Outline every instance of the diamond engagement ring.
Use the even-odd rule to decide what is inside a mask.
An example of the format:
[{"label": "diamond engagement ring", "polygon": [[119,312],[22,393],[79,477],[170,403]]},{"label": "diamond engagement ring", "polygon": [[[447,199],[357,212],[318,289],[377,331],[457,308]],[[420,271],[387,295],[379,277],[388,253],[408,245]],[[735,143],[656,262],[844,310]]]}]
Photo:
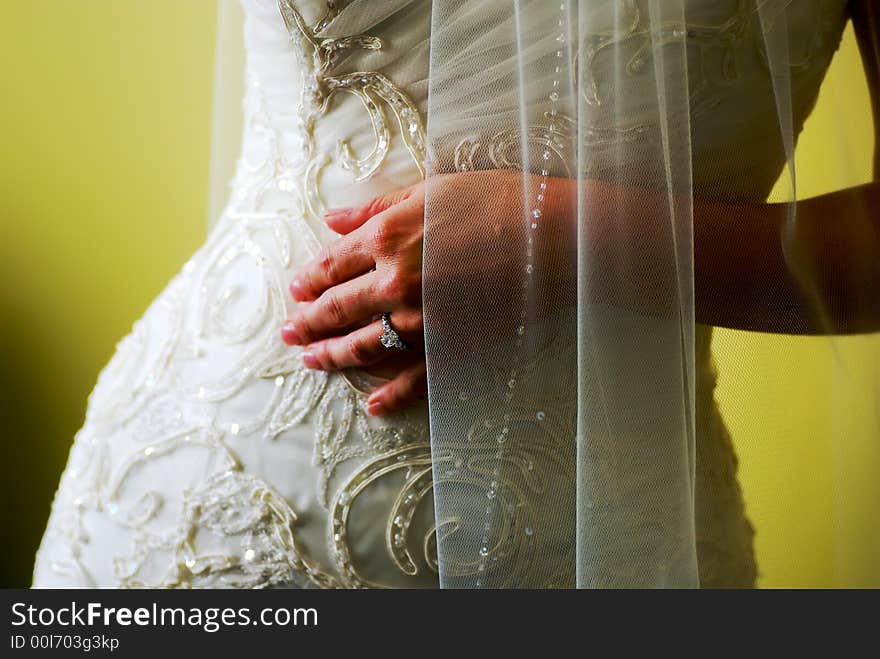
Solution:
[{"label": "diamond engagement ring", "polygon": [[381,317],[383,331],[380,339],[381,345],[387,349],[407,350],[408,346],[403,342],[398,333],[390,324],[390,313],[383,313]]}]

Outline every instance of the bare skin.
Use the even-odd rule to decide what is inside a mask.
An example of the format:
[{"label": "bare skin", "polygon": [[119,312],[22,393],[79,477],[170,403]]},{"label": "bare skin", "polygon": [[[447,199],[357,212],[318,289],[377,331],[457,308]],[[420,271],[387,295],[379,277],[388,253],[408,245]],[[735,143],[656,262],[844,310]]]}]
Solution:
[{"label": "bare skin", "polygon": [[[796,242],[783,245],[786,205],[694,199],[694,266],[696,320],[707,325],[789,334],[880,332],[880,140],[875,140],[875,181],[799,202]],[[328,210],[325,221],[341,236],[295,274],[289,292],[300,304],[281,330],[285,343],[304,346],[303,360],[305,367],[331,371],[355,366],[390,377],[366,401],[369,414],[382,415],[404,409],[425,396],[426,386],[422,300],[422,256],[424,229],[425,183],[421,183],[374,200],[364,207]],[[521,218],[522,176],[498,170],[445,175],[441,183],[463,207],[450,210],[460,217],[480,216],[482,229],[460,236],[460,241],[487,239],[485,227],[504,227]],[[880,136],[880,10],[871,2],[854,2],[851,12],[871,93],[876,135]],[[614,199],[608,206],[645,221],[644,254],[650,259],[652,217],[657,217],[643,191],[627,195],[627,189],[589,181],[587,195]],[[570,236],[571,212],[578,194],[586,193],[575,181],[551,178],[545,221],[558,224],[558,235]],[[383,329],[376,315],[390,311],[392,323],[411,350],[391,354],[377,341]],[[470,264],[460,260],[451,241],[447,260],[459,267],[497,268],[499,283],[505,280],[504,262]],[[793,245],[796,260],[816,275],[808,295],[792,263]],[[605,248],[616,240],[611,221],[599,232]],[[486,217],[486,208],[467,208],[484,200],[487,189],[492,191],[491,217]],[[608,290],[604,294],[632,299],[632,294]],[[829,313],[817,317],[817,305]],[[462,259],[475,251],[463,250]],[[565,245],[547,247],[564,251]]]}]

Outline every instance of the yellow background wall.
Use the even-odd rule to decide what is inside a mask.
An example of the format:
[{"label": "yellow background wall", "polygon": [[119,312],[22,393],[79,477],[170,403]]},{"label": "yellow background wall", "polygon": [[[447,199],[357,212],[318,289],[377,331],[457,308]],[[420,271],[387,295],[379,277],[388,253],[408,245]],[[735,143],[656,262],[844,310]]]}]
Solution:
[{"label": "yellow background wall", "polygon": [[[762,587],[880,586],[880,528],[876,506],[880,499],[880,337],[791,337],[716,330],[712,347],[720,375],[716,395],[740,459],[740,477],[750,518],[757,530],[755,543]],[[849,27],[820,93],[819,103],[807,123],[797,147],[796,164],[799,199],[872,181],[873,129],[867,86],[853,32]],[[788,180],[785,174],[773,197],[787,198]]]},{"label": "yellow background wall", "polygon": [[216,3],[211,0],[55,0],[4,2],[0,19],[0,373],[0,424],[2,505],[0,509],[0,586],[29,585],[33,555],[45,524],[50,503],[73,436],[83,420],[86,397],[116,344],[205,236]]},{"label": "yellow background wall", "polygon": [[[148,3],[120,0],[55,0],[51,3],[6,2],[0,24],[0,64],[3,93],[0,114],[0,440],[5,458],[0,464],[4,506],[0,506],[0,586],[28,585],[32,560],[72,437],[82,422],[86,398],[115,344],[205,236],[216,5],[212,0],[152,0]],[[842,340],[843,362],[832,363],[826,342],[719,331],[716,352],[720,373],[718,393],[741,457],[741,473],[749,511],[757,527],[757,547],[765,587],[880,582],[875,566],[880,540],[866,534],[864,520],[877,516],[871,505],[877,501],[878,429],[868,424],[870,400],[843,395],[860,389],[850,379],[867,357],[877,360],[876,345],[861,339]],[[849,33],[814,118],[810,122],[799,149],[801,193],[813,194],[869,179],[871,145],[867,98],[852,38]],[[831,180],[822,163],[831,161],[842,175]],[[828,145],[843,126],[851,141]],[[841,449],[840,434],[853,441]]]}]

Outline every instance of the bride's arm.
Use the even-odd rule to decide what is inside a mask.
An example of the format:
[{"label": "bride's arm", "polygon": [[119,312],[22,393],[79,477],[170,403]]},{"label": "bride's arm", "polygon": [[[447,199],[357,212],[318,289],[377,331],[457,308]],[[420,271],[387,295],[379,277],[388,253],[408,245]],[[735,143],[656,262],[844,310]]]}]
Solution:
[{"label": "bride's arm", "polygon": [[[695,234],[696,312],[701,323],[780,333],[863,332],[880,331],[880,7],[871,0],[853,0],[851,13],[869,86],[875,123],[874,182],[798,202],[797,228],[786,254],[783,237],[786,227],[786,206],[768,204],[742,205],[695,201]],[[817,312],[817,301],[828,315],[823,319]]]},{"label": "bride's arm", "polygon": [[[880,147],[875,147],[875,182],[799,202],[795,231],[789,224],[786,204],[744,203],[694,199],[695,311],[699,323],[750,330],[790,334],[880,332]],[[299,306],[281,333],[287,343],[305,345],[304,360],[308,367],[328,370],[370,366],[388,359],[378,342],[382,324],[374,320],[351,332],[347,328],[377,312],[390,310],[396,327],[415,350],[396,357],[397,376],[370,395],[370,413],[382,414],[405,407],[425,390],[424,356],[421,350],[421,241],[423,232],[424,188],[420,185],[359,209],[350,209],[328,222],[343,236],[317,259],[300,270],[290,291],[296,299],[312,303]],[[613,203],[598,204],[638,219],[644,231],[615,233],[615,218],[596,219],[604,242],[596,245],[596,255],[620,254],[606,241],[624,240],[626,253],[650,260],[652,239],[668,229],[658,218],[665,217],[666,198],[658,195],[653,210],[650,194],[589,181],[588,196],[613,195]],[[880,10],[873,2],[855,0],[851,9],[871,92],[877,134],[880,139]],[[644,281],[619,279],[629,290],[599,290],[612,304],[616,298],[631,306],[675,299],[656,289],[664,284],[654,274],[665,269],[644,267]],[[484,172],[450,179],[450,185],[480,186],[480,190],[467,189],[456,198],[479,204],[489,189],[495,198],[519,199],[518,193],[503,194],[505,173]],[[577,191],[574,182],[555,180],[558,209],[571,209]],[[483,218],[473,226],[502,226],[504,221],[486,221],[485,208],[461,209],[459,216]],[[558,212],[558,235],[571,237],[571,213]],[[463,267],[492,267],[503,274],[505,263],[463,264],[450,255],[449,261]],[[521,214],[515,207],[509,215],[517,220]]]},{"label": "bride's arm", "polygon": [[[870,332],[880,330],[880,181],[799,202],[795,232],[787,230],[787,205],[694,199],[694,267],[696,320],[701,323],[756,331],[797,334]],[[305,346],[303,357],[306,367],[327,370],[391,364],[397,376],[370,395],[369,412],[382,414],[404,408],[425,391],[424,354],[422,350],[422,240],[424,232],[424,184],[420,184],[362,207],[340,210],[328,216],[328,224],[342,235],[296,273],[290,292],[301,303],[281,331],[285,342]],[[566,290],[573,286],[576,194],[583,194],[594,210],[586,218],[588,261],[598,274],[589,293],[604,303],[638,308],[645,313],[669,313],[658,306],[676,303],[673,288],[678,284],[663,247],[668,229],[667,196],[597,181],[550,179],[543,222],[549,222],[543,235],[557,239],[542,242],[541,262],[563,264],[555,285]],[[455,222],[456,231],[440,232],[449,239],[432,247],[438,264],[449,264],[448,271],[433,274],[452,281],[445,289],[462,291],[474,281],[491,281],[493,289],[480,300],[516,290],[518,268],[504,256],[518,251],[497,248],[507,240],[516,245],[517,227],[521,222],[522,174],[506,171],[485,171],[443,176],[433,188],[450,199],[445,208],[451,218],[474,218],[474,222]],[[390,311],[394,326],[414,350],[392,355],[378,343],[382,323],[371,318]],[[574,290],[552,297],[563,302],[573,299]],[[495,203],[484,204],[490,190]],[[505,239],[505,227],[513,232]]]},{"label": "bride's arm", "polygon": [[[789,204],[693,198],[693,237],[695,316],[698,323],[744,330],[788,334],[844,334],[880,331],[880,181],[800,201],[794,221],[789,217]],[[580,230],[589,233],[585,263],[589,264],[590,296],[596,301],[658,315],[669,315],[669,305],[678,303],[676,263],[670,262],[668,197],[661,192],[592,180],[580,183],[580,193],[588,206]],[[573,199],[578,185],[574,181],[555,179],[556,194]],[[555,233],[564,237],[570,232],[562,226]],[[557,221],[572,222],[572,211]],[[570,200],[559,207],[570,210],[575,204]]]},{"label": "bride's arm", "polygon": [[789,334],[846,333],[874,332],[880,329],[880,182],[862,185],[798,202],[795,229],[788,228],[787,204],[748,204],[695,199],[694,206],[695,307],[698,323],[748,330]]}]

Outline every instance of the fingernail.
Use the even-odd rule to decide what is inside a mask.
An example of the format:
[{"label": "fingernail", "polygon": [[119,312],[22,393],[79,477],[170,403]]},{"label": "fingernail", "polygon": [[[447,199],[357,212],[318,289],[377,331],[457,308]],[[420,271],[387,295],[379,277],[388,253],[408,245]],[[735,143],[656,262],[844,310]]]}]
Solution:
[{"label": "fingernail", "polygon": [[298,279],[294,279],[289,286],[289,291],[294,300],[301,301],[305,300],[305,293],[303,287],[301,283]]},{"label": "fingernail", "polygon": [[340,208],[331,208],[326,210],[324,214],[325,219],[327,220],[340,218],[346,216],[351,212],[351,208],[346,208],[342,207]]},{"label": "fingernail", "polygon": [[295,345],[299,344],[300,340],[295,328],[293,321],[288,321],[283,324],[281,331],[282,340],[289,345]]},{"label": "fingernail", "polygon": [[382,415],[385,411],[385,409],[381,402],[377,401],[372,402],[368,403],[367,410],[368,414],[372,416],[378,416]]},{"label": "fingernail", "polygon": [[302,361],[306,368],[313,369],[319,369],[320,366],[316,357],[314,353],[310,351],[304,351],[302,354]]}]

